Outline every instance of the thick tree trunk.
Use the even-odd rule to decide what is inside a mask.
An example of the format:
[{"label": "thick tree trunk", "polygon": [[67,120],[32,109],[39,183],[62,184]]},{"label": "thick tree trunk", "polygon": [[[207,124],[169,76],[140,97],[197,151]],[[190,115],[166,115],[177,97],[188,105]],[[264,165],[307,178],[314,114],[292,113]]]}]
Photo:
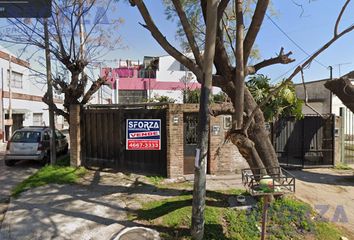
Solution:
[{"label": "thick tree trunk", "polygon": [[264,175],[266,173],[264,169],[264,165],[255,147],[255,145],[253,141],[252,141],[245,135],[241,132],[236,130],[236,131],[230,134],[230,138],[233,144],[236,145],[239,150],[239,151],[244,158],[245,158],[249,165],[251,169],[255,169],[258,168],[262,169],[260,171],[256,170],[252,172],[259,174],[261,171]]},{"label": "thick tree trunk", "polygon": [[[279,164],[275,150],[271,142],[268,131],[265,128],[265,122],[263,114],[261,110],[257,110],[257,112],[254,118],[254,124],[252,124],[248,130],[248,134],[250,139],[255,143],[255,147],[258,153],[262,160],[263,164],[269,168],[275,167],[279,167]],[[245,88],[245,111],[252,111],[257,105],[251,94],[247,88]]]},{"label": "thick tree trunk", "polygon": [[354,87],[351,83],[351,80],[347,78],[340,78],[338,79],[330,80],[325,83],[324,86],[336,95],[343,103],[343,104],[353,112],[354,112]]},{"label": "thick tree trunk", "polygon": [[[238,148],[241,154],[247,161],[251,168],[264,168],[266,165],[266,168],[272,168],[279,167],[278,159],[274,148],[271,142],[268,131],[265,128],[265,122],[263,114],[261,110],[257,110],[257,111],[254,117],[254,122],[250,126],[247,132],[248,136],[247,140],[243,138],[247,136],[235,135],[235,132],[231,132],[229,136],[231,140]],[[245,88],[244,93],[244,111],[247,115],[255,109],[257,105],[253,97],[247,88]],[[222,89],[231,99],[235,99],[234,98],[235,91],[226,87]],[[272,173],[274,169],[270,169],[268,173]],[[255,148],[249,148],[253,143]],[[261,158],[261,162],[257,161]],[[235,106],[234,102],[232,106]]]}]

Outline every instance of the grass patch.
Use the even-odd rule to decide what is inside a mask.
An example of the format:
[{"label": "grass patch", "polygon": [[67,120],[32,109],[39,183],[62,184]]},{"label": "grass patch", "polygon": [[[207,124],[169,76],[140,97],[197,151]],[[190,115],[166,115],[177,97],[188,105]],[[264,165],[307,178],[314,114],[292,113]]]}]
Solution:
[{"label": "grass patch", "polygon": [[353,170],[351,167],[346,164],[342,163],[338,163],[340,164],[335,165],[334,169],[339,170]]},{"label": "grass patch", "polygon": [[328,222],[321,221],[316,223],[316,239],[336,240],[341,239],[339,238],[344,235],[332,224]]},{"label": "grass patch", "polygon": [[52,183],[61,184],[72,184],[77,182],[79,178],[83,176],[86,172],[86,169],[81,167],[79,168],[67,167],[46,165],[31,176],[20,183],[14,188],[12,190],[12,196],[17,197],[21,193],[29,189],[41,186]]},{"label": "grass patch", "polygon": [[[247,195],[243,190],[230,190],[228,191],[207,191],[205,214],[205,232],[204,239],[233,240],[258,240],[260,237],[260,232],[262,212],[262,201],[258,202],[256,207],[251,210],[239,210],[228,207],[227,199],[232,195],[238,194]],[[344,235],[342,231],[330,223],[324,222],[316,217],[315,211],[307,204],[293,198],[289,197],[273,201],[268,212],[268,234],[267,239],[273,240],[302,239],[335,240]],[[144,203],[142,207],[136,214],[134,220],[146,224],[163,232],[164,239],[191,239],[189,229],[191,224],[192,200],[192,195],[190,191],[182,195],[166,199]]]},{"label": "grass patch", "polygon": [[160,185],[161,183],[164,179],[162,176],[146,176],[145,178],[152,184],[156,186]]},{"label": "grass patch", "polygon": [[[167,227],[170,231],[165,232],[164,239],[176,239],[176,230],[177,228],[179,236],[177,239],[190,239],[188,227],[191,225],[192,195],[189,194],[162,200],[149,202],[144,204],[141,210],[139,210],[136,219],[148,221],[149,223],[153,225],[157,223],[162,227]],[[205,209],[205,227],[207,230],[205,233],[205,239],[223,239],[223,228],[220,224],[223,214],[223,209],[218,207],[208,206]],[[208,197],[209,202],[213,200],[211,197]]]}]

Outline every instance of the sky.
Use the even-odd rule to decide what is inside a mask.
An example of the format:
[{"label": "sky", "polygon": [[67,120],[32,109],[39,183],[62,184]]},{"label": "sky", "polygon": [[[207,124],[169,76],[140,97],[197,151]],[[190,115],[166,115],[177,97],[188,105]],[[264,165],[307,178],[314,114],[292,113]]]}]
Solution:
[{"label": "sky", "polygon": [[[333,35],[333,30],[337,15],[345,1],[343,0],[273,0],[273,7],[276,11],[277,15],[273,16],[269,13],[270,18],[266,17],[264,23],[256,41],[256,43],[260,51],[261,60],[275,57],[279,52],[281,47],[284,47],[285,52],[292,51],[291,57],[297,60],[293,63],[284,65],[277,65],[262,69],[259,73],[267,75],[271,78],[273,83],[275,83],[290,75],[294,68],[310,54],[314,52],[330,39]],[[115,67],[115,60],[121,59],[142,60],[144,56],[159,56],[167,54],[157,43],[148,31],[138,23],[143,21],[136,7],[131,7],[127,1],[119,1],[114,3],[116,9],[111,17],[123,18],[124,22],[116,33],[111,33],[117,36],[121,36],[124,48],[113,51],[105,56],[106,64]],[[354,32],[351,32],[339,40],[316,59],[305,71],[305,80],[310,81],[322,79],[329,77],[329,71],[328,66],[333,66],[333,76],[337,77],[353,70],[354,70]],[[155,22],[161,31],[172,44],[178,48],[181,46],[175,36],[177,23],[166,19],[164,12],[164,7],[161,0],[145,0],[146,3]],[[351,3],[348,7],[346,14],[344,15],[340,30],[354,23],[354,3]],[[18,52],[17,45],[9,47],[14,52]],[[298,75],[293,81],[298,82],[301,80]],[[0,21],[0,28],[6,24],[4,21]],[[303,8],[300,7],[296,4],[302,4]],[[8,44],[0,44],[8,46]]]}]

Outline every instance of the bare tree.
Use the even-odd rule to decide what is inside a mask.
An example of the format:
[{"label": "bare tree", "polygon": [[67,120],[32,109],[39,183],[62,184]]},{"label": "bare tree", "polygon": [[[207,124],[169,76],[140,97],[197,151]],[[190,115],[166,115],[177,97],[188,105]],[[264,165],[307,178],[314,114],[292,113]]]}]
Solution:
[{"label": "bare tree", "polygon": [[[56,0],[52,2],[52,12],[51,16],[48,20],[49,38],[50,38],[49,50],[51,54],[61,65],[62,69],[68,70],[70,74],[70,80],[60,76],[53,76],[53,87],[59,92],[64,94],[64,109],[58,108],[54,102],[45,94],[42,100],[57,114],[64,116],[67,121],[69,121],[69,108],[71,104],[86,104],[92,96],[105,82],[104,78],[96,77],[92,81],[90,86],[87,90],[87,86],[90,82],[89,76],[84,74],[84,69],[94,62],[96,62],[113,49],[121,46],[120,37],[111,33],[119,26],[121,19],[113,20],[109,19],[107,12],[111,11],[112,0]],[[2,41],[35,46],[41,49],[45,49],[44,36],[43,19],[8,19],[8,21],[16,27],[18,35],[11,34],[3,36]]]},{"label": "bare tree", "polygon": [[[245,77],[257,73],[260,69],[277,64],[287,64],[296,60],[290,58],[291,52],[285,53],[282,47],[277,56],[262,61],[252,65],[248,65],[251,53],[260,30],[269,5],[270,0],[262,0],[254,1],[254,9],[251,15],[251,20],[246,32],[243,23],[243,17],[246,12],[245,8],[249,4],[242,4],[242,0],[237,0],[234,9],[231,5],[231,10],[234,14],[235,29],[231,33],[227,25],[222,23],[226,14],[230,12],[231,0],[220,0],[217,9],[217,33],[214,62],[216,72],[213,76],[213,86],[220,87],[229,97],[233,104],[233,109],[223,109],[211,112],[215,115],[220,114],[233,114],[235,123],[227,136],[238,148],[241,154],[252,168],[261,168],[265,166],[269,168],[279,166],[277,156],[265,128],[264,116],[260,108],[275,94],[291,81],[303,68],[307,66],[321,53],[337,40],[354,29],[354,24],[339,32],[338,27],[350,0],[347,0],[339,13],[335,24],[333,37],[303,63],[298,66],[282,84],[275,88],[264,102],[258,105],[245,85]],[[145,22],[142,26],[146,28],[157,42],[162,46],[164,50],[185,66],[196,75],[198,82],[203,83],[203,72],[202,57],[197,43],[196,30],[203,30],[187,18],[187,14],[190,10],[190,4],[195,3],[193,6],[202,12],[202,19],[205,27],[207,0],[193,1],[186,1],[182,4],[171,4],[170,9],[176,12],[187,42],[195,60],[184,55],[166,39],[153,20],[143,0],[129,0],[130,4],[137,7]],[[226,45],[236,44],[233,48],[236,61],[232,61]],[[234,33],[235,42],[226,39]],[[233,20],[229,16],[228,21]],[[242,104],[242,95],[244,99]]]}]

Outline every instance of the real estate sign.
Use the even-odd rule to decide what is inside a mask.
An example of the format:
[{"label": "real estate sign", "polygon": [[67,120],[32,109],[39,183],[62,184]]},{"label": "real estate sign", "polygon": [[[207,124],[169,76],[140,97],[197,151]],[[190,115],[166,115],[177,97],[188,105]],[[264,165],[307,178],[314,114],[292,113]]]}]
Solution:
[{"label": "real estate sign", "polygon": [[126,119],[126,150],[161,150],[161,119]]}]

